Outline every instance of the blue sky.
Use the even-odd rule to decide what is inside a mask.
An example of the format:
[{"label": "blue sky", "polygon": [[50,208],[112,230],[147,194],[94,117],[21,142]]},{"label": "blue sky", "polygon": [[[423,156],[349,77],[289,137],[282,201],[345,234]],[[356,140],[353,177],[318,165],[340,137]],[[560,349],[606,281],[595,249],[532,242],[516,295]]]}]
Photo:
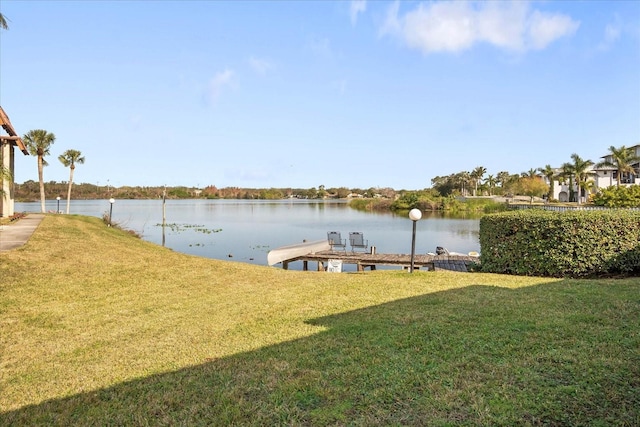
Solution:
[{"label": "blue sky", "polygon": [[[81,150],[87,163],[77,166],[74,181],[110,185],[165,185],[311,188],[324,187],[419,189],[430,187],[432,178],[484,166],[489,174],[518,173],[549,164],[555,167],[570,160],[572,152],[597,162],[610,146],[640,144],[640,1],[453,2],[385,1],[23,1],[1,0],[0,10],[9,20],[10,30],[0,32],[0,102],[19,134],[41,128],[56,134],[44,181],[68,181],[68,171],[56,158],[68,148]],[[18,155],[15,181],[37,180],[36,158]]]}]

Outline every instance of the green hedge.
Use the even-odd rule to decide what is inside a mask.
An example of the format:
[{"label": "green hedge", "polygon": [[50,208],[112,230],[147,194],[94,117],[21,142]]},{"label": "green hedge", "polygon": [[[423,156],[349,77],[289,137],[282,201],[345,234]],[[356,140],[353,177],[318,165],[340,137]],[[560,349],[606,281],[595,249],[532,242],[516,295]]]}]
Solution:
[{"label": "green hedge", "polygon": [[613,207],[636,207],[640,206],[640,185],[634,185],[627,187],[624,186],[620,187],[610,187],[602,190],[593,196],[593,203],[598,206]]},{"label": "green hedge", "polygon": [[578,277],[615,274],[640,274],[640,211],[624,210],[554,212],[533,209],[485,215],[480,221],[481,270],[487,272],[537,276],[564,277]]}]

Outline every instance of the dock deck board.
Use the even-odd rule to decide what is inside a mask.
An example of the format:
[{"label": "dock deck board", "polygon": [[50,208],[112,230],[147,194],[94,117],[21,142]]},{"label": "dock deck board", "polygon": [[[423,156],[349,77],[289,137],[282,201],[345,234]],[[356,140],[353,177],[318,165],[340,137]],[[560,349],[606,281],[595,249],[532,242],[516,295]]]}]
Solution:
[{"label": "dock deck board", "polygon": [[[367,267],[372,270],[376,270],[376,266],[396,266],[408,268],[411,263],[411,256],[408,254],[397,254],[369,253],[342,251],[323,251],[310,254],[308,254],[287,260],[282,262],[284,269],[288,269],[288,264],[292,262],[303,261],[303,271],[308,271],[308,262],[318,262],[318,271],[325,271],[325,266],[329,260],[341,260],[343,264],[356,264],[358,271],[363,271]],[[414,257],[414,268],[419,269],[435,270],[468,271],[471,265],[479,263],[479,257],[466,255],[444,255],[416,254]]]}]

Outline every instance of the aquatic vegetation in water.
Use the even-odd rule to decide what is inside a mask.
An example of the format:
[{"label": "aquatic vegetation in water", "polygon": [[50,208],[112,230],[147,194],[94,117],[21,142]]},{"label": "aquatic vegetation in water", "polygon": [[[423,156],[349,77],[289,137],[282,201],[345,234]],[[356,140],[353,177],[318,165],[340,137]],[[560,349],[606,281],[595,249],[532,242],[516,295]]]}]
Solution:
[{"label": "aquatic vegetation in water", "polygon": [[[211,229],[207,228],[203,225],[189,224],[184,224],[170,223],[163,226],[168,228],[173,232],[182,232],[190,229],[196,232],[199,232],[205,234],[210,234],[220,232],[223,230],[221,229]],[[162,227],[162,224],[156,224],[156,226]]]},{"label": "aquatic vegetation in water", "polygon": [[[191,230],[197,233],[207,234],[211,234],[221,232],[223,229],[211,229],[207,228],[203,225],[191,224],[183,224],[172,223],[164,225],[165,228],[168,228],[171,232],[176,234]],[[206,245],[203,243],[192,243],[187,246],[192,247],[202,247]],[[163,227],[162,224],[156,224],[156,226]]]}]

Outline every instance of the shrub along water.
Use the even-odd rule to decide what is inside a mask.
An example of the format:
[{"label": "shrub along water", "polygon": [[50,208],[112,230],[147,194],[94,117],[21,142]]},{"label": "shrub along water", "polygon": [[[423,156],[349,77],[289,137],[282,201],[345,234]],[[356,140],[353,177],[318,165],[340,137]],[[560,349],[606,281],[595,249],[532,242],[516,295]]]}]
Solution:
[{"label": "shrub along water", "polygon": [[349,202],[349,206],[355,209],[370,211],[392,211],[398,213],[408,211],[415,208],[425,211],[443,211],[457,213],[472,213],[479,214],[503,211],[507,209],[506,203],[496,201],[490,198],[467,198],[461,199],[455,196],[441,196],[432,190],[426,190],[419,192],[407,192],[394,201],[387,199],[354,199]]},{"label": "shrub along water", "polygon": [[629,210],[581,211],[552,212],[533,209],[532,210],[508,212],[484,216],[480,221],[480,233],[481,259],[482,271],[488,272],[536,276],[573,277],[618,274],[640,274],[640,211]]},{"label": "shrub along water", "polygon": [[627,187],[624,186],[620,187],[611,187],[604,189],[593,196],[593,203],[598,206],[625,208],[626,207],[640,207],[640,185],[634,185]]}]

